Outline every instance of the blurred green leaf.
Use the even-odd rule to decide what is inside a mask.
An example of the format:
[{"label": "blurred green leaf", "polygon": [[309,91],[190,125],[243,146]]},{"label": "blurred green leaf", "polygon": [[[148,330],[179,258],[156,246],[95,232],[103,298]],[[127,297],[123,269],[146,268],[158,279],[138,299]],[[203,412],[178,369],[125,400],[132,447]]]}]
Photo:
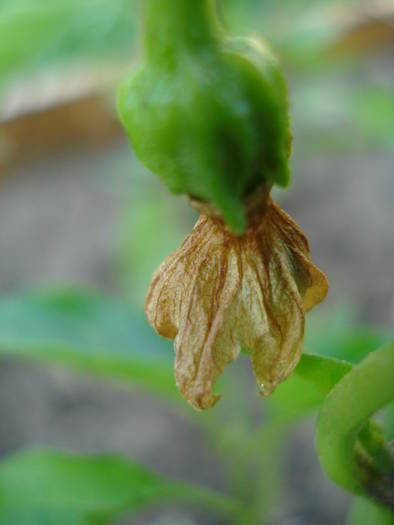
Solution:
[{"label": "blurred green leaf", "polygon": [[320,392],[325,396],[329,393],[333,386],[337,384],[346,374],[352,370],[352,365],[348,362],[326,357],[314,355],[303,354],[299,363],[295,371],[298,377],[311,384]]},{"label": "blurred green leaf", "polygon": [[362,498],[354,498],[349,516],[346,522],[346,525],[394,525],[394,517],[391,511],[380,506],[368,499]]},{"label": "blurred green leaf", "polygon": [[0,515],[16,511],[21,515],[31,509],[36,513],[41,513],[45,516],[67,516],[71,523],[84,523],[86,517],[96,515],[109,518],[126,511],[154,501],[167,498],[175,489],[169,482],[126,460],[110,456],[94,457],[85,457],[45,450],[32,450],[7,458],[0,466]]},{"label": "blurred green leaf", "polygon": [[149,326],[142,312],[137,314],[127,302],[118,302],[91,292],[72,290],[38,292],[0,299],[0,355],[15,357],[22,357],[66,365],[83,371],[98,373],[108,377],[121,379],[168,394],[176,394],[175,382],[173,376],[173,353],[170,343],[157,336]]},{"label": "blurred green leaf", "polygon": [[317,409],[324,400],[324,395],[311,384],[294,374],[290,378],[279,386],[267,401],[271,415],[275,421],[280,421],[286,423],[291,423],[299,419],[308,415],[313,411]]},{"label": "blurred green leaf", "polygon": [[171,521],[166,520],[162,521],[160,520],[155,522],[148,525],[194,525],[194,523],[188,520],[186,521],[181,521],[177,520],[175,521],[171,520]]},{"label": "blurred green leaf", "polygon": [[394,89],[385,89],[372,86],[368,86],[363,89],[353,92],[351,100],[349,105],[353,122],[357,128],[361,129],[365,137],[373,144],[381,144],[385,145],[392,150],[394,143]]},{"label": "blurred green leaf", "polygon": [[3,508],[0,503],[0,525],[86,525],[105,525],[107,522],[95,518],[91,519],[88,517],[80,514],[82,513],[70,511],[66,509],[51,510],[39,508],[35,506],[24,507],[9,509]]},{"label": "blurred green leaf", "polygon": [[[355,59],[341,64],[327,64],[323,61],[311,61],[320,65],[320,71],[311,69],[307,74],[297,74],[293,71],[290,93],[294,129],[298,154],[314,151],[334,152],[343,151],[363,152],[370,150],[391,151],[394,143],[394,135],[392,123],[394,116],[393,89],[389,86],[380,86],[375,78],[369,73],[368,66]],[[363,81],[357,84],[356,79],[361,77]]]},{"label": "blurred green leaf", "polygon": [[46,524],[69,525],[105,524],[118,515],[152,504],[173,501],[183,502],[211,507],[223,511],[235,508],[232,501],[214,492],[191,485],[171,481],[152,473],[143,467],[124,458],[106,455],[86,457],[45,449],[33,449],[9,457],[0,464],[0,523],[6,525],[42,525]]},{"label": "blurred green leaf", "polygon": [[292,376],[286,381],[280,385],[268,401],[274,420],[289,423],[299,418],[308,414],[319,407],[330,390],[353,366],[349,363],[329,358],[318,356],[303,354],[300,362]]},{"label": "blurred green leaf", "polygon": [[134,26],[135,15],[134,0],[114,0],[110,2],[103,0],[59,0],[52,2],[45,0],[3,0],[0,5],[0,32],[2,43],[0,50],[0,85],[9,74],[28,68],[46,64],[58,65],[59,61],[65,60],[97,57],[102,58],[116,51],[118,56],[123,53],[130,52],[135,31]]},{"label": "blurred green leaf", "polygon": [[337,307],[331,311],[327,311],[312,313],[307,318],[307,326],[304,345],[304,351],[308,353],[331,357],[347,361],[356,364],[363,360],[368,354],[394,338],[394,330],[390,328],[366,326],[360,325],[355,317],[352,313]]}]

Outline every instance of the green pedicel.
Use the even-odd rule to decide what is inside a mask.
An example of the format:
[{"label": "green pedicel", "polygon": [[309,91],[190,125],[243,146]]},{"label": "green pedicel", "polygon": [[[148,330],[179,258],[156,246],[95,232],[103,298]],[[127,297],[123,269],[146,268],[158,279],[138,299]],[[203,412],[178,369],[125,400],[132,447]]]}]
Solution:
[{"label": "green pedicel", "polygon": [[291,143],[286,85],[277,63],[268,50],[253,39],[226,37],[218,24],[212,0],[142,0],[141,5],[144,34],[144,60],[121,86],[118,101],[119,114],[137,155],[144,165],[159,176],[173,193],[184,194],[213,205],[220,213],[234,233],[241,234],[245,231],[246,221],[243,199],[265,181],[287,186],[290,176],[288,162]]}]

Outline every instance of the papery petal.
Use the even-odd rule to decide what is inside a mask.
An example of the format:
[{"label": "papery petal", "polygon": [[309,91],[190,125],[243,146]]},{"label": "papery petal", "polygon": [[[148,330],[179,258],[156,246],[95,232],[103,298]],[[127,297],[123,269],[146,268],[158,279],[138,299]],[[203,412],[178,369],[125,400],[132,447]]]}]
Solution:
[{"label": "papery petal", "polygon": [[214,405],[218,398],[213,395],[213,387],[216,380],[226,365],[236,357],[237,353],[228,343],[227,333],[221,331],[226,314],[239,287],[239,277],[237,255],[228,240],[231,236],[220,223],[205,216],[201,216],[195,227],[178,250],[171,255],[159,268],[154,275],[146,300],[145,307],[148,319],[159,334],[166,337],[175,338],[174,345],[176,357],[175,362],[175,373],[177,385],[183,396],[194,406],[201,409]]},{"label": "papery petal", "polygon": [[277,253],[273,250],[268,263],[259,267],[259,281],[264,287],[265,306],[270,330],[266,337],[257,341],[252,349],[252,362],[255,375],[260,387],[261,394],[267,396],[275,389],[278,384],[287,379],[299,361],[303,342],[305,316],[301,298],[295,282],[286,264],[286,259],[283,254]]},{"label": "papery petal", "polygon": [[223,251],[223,246],[211,252],[209,259],[203,260],[198,269],[193,287],[193,292],[181,307],[179,331],[174,343],[176,356],[175,365],[175,373],[178,388],[186,399],[196,408],[204,409],[213,405],[220,398],[213,395],[213,387],[216,380],[226,366],[238,355],[239,349],[231,340],[231,333],[224,328],[226,314],[229,310],[239,286],[239,278],[236,254],[233,249]]},{"label": "papery petal", "polygon": [[180,247],[165,260],[155,272],[145,301],[145,311],[149,322],[160,336],[174,339],[178,332],[181,304],[185,302],[191,291],[199,261],[205,258],[209,252],[210,246],[209,240],[212,234],[208,219],[202,216],[196,224],[192,232],[185,239]]},{"label": "papery petal", "polygon": [[273,201],[271,201],[270,210],[270,215],[274,231],[276,232],[276,236],[281,242],[285,253],[287,253],[289,268],[293,276],[301,295],[305,312],[307,312],[314,306],[324,300],[328,290],[328,282],[325,276],[312,262],[310,256],[309,245],[306,237],[293,219],[288,215]]},{"label": "papery petal", "polygon": [[[310,258],[309,247],[306,237],[296,224],[274,201],[270,200],[264,219],[256,229],[254,236],[256,247],[249,243],[249,265],[252,265],[255,273],[254,286],[261,290],[257,293],[253,288],[253,278],[247,292],[243,289],[243,296],[255,294],[264,313],[256,331],[249,332],[248,340],[254,335],[254,341],[244,341],[245,346],[252,351],[252,362],[256,378],[260,386],[262,395],[269,395],[279,383],[288,378],[300,359],[304,334],[305,312],[324,299],[328,289],[328,284],[324,274],[314,266]],[[269,332],[264,333],[264,320]]]},{"label": "papery petal", "polygon": [[262,395],[268,395],[290,375],[300,359],[304,333],[305,312],[325,298],[329,286],[325,277],[312,263],[306,238],[295,222],[276,205],[267,195],[262,208],[254,208],[247,231],[242,237],[238,237],[229,232],[220,219],[202,215],[193,230],[180,247],[159,268],[153,278],[145,304],[148,319],[159,334],[174,339],[176,383],[181,393],[195,408],[204,409],[213,405],[220,397],[213,394],[214,384],[223,369],[237,357],[242,346],[251,352],[253,367]]}]

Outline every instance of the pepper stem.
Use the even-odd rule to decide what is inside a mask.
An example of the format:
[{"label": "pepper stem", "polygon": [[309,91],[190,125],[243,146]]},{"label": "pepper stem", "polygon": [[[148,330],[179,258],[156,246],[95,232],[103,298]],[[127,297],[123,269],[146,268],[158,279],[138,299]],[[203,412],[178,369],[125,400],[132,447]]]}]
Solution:
[{"label": "pepper stem", "polygon": [[214,0],[141,0],[141,4],[143,27],[143,39],[145,50],[150,60],[155,59],[165,63],[172,62],[177,53],[183,50],[198,51],[215,45],[219,31]]}]

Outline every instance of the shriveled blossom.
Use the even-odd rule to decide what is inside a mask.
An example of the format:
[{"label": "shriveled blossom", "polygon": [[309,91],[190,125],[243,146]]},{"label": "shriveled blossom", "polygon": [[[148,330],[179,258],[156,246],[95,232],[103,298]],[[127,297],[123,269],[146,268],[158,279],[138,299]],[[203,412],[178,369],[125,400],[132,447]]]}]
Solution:
[{"label": "shriveled blossom", "polygon": [[165,260],[155,273],[146,300],[145,309],[149,322],[161,336],[174,339],[176,383],[183,397],[197,409],[208,409],[221,397],[213,393],[214,383],[225,367],[235,359],[243,347],[250,353],[254,372],[262,395],[267,396],[290,375],[300,358],[304,334],[305,313],[324,299],[328,288],[326,277],[311,261],[307,239],[295,222],[274,202],[267,191],[263,191],[249,206],[248,228],[244,235],[237,236],[230,232],[220,218],[203,212],[194,228],[178,249]]}]

